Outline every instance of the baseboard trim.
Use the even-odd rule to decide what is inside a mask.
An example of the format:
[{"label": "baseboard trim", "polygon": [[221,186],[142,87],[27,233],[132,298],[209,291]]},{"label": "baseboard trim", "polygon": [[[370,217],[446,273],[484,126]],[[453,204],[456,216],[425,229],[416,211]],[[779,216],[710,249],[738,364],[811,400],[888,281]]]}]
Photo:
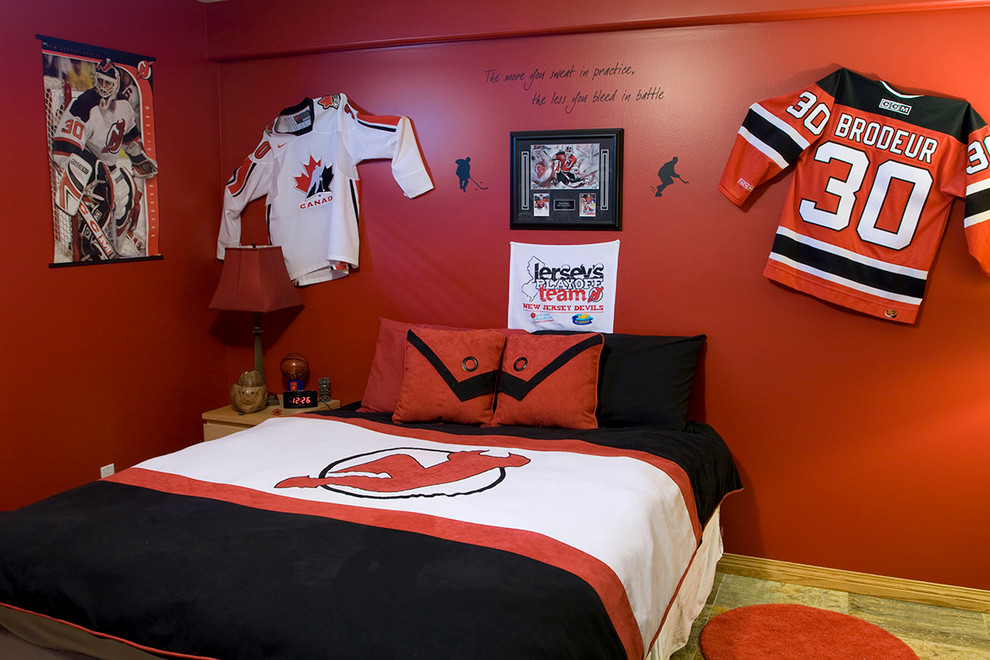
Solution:
[{"label": "baseboard trim", "polygon": [[725,553],[718,564],[718,570],[725,573],[769,580],[791,584],[844,591],[861,594],[986,613],[990,613],[990,591],[827,568],[774,560]]}]

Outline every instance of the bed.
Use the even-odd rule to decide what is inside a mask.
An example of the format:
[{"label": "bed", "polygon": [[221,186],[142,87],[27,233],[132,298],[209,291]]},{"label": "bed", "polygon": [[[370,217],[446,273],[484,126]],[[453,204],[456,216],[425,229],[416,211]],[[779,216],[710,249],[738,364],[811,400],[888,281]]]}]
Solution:
[{"label": "bed", "polygon": [[[0,636],[3,657],[198,658],[666,658],[684,643],[708,595],[721,549],[719,505],[741,485],[729,450],[712,426],[686,419],[694,375],[705,338],[585,333],[533,334],[499,330],[465,330],[401,324],[383,319],[369,384],[360,403],[339,410],[277,418],[218,440],[201,442],[15,511],[0,513],[0,625],[10,633]],[[34,655],[13,655],[12,648],[30,649]]]}]

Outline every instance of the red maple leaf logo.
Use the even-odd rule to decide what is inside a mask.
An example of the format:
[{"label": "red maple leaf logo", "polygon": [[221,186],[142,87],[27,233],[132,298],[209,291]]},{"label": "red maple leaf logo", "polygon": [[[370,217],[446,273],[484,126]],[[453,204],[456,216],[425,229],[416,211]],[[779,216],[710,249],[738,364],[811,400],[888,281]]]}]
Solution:
[{"label": "red maple leaf logo", "polygon": [[310,156],[308,163],[304,165],[303,174],[295,177],[294,178],[296,182],[296,188],[305,193],[308,193],[311,185],[314,172],[321,166],[321,161],[314,160],[313,156]]}]

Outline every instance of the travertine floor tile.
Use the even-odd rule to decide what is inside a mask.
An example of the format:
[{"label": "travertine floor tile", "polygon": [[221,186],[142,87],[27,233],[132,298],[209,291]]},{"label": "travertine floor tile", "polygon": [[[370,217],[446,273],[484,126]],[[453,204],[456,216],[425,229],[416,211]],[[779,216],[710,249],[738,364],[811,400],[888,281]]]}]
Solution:
[{"label": "travertine floor tile", "polygon": [[695,623],[688,644],[672,656],[671,660],[703,660],[698,641],[701,629],[714,616],[733,608],[762,603],[796,603],[851,614],[883,628],[901,639],[915,651],[921,660],[990,660],[990,613],[980,613],[849,593],[782,583],[728,574],[717,573],[715,585],[704,610]]},{"label": "travertine floor tile", "polygon": [[798,585],[782,583],[728,574],[723,577],[717,598],[713,605],[726,609],[749,605],[771,603],[795,603],[844,613],[848,611],[848,593]]},{"label": "travertine floor tile", "polygon": [[956,646],[916,640],[899,636],[918,656],[920,660],[990,660],[990,650],[982,650],[978,648]]},{"label": "travertine floor tile", "polygon": [[956,646],[977,650],[990,654],[990,640],[988,636],[984,617],[981,613],[863,595],[851,594],[849,613],[881,627],[902,639],[939,645]]}]

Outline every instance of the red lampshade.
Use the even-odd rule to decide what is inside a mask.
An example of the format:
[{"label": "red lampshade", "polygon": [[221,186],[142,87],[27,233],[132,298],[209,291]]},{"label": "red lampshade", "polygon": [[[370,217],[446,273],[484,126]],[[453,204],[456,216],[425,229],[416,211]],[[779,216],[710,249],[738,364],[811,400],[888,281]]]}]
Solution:
[{"label": "red lampshade", "polygon": [[281,246],[256,247],[226,248],[223,269],[216,291],[208,307],[212,309],[261,313],[304,305],[290,279],[284,261]]}]

